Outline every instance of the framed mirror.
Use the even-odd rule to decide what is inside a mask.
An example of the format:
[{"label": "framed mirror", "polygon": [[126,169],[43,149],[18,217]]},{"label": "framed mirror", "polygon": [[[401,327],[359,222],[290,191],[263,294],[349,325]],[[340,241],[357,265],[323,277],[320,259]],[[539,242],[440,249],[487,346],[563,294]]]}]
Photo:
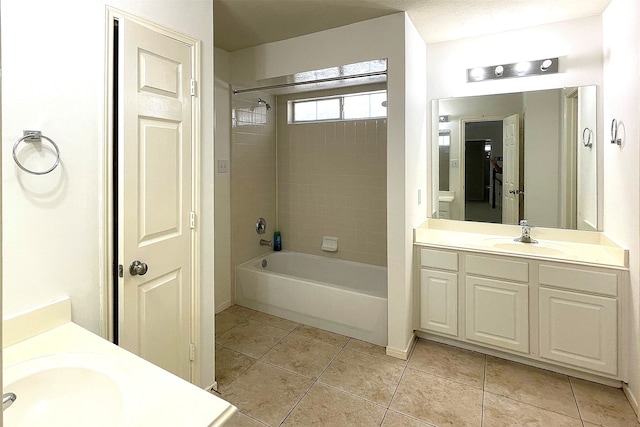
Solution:
[{"label": "framed mirror", "polygon": [[597,86],[567,88],[494,95],[441,99],[433,103],[433,123],[438,125],[437,151],[434,148],[434,189],[439,195],[436,217],[458,220],[514,224],[525,218],[534,226],[587,230],[599,230],[600,195],[598,191],[598,152],[601,141],[597,141]]}]

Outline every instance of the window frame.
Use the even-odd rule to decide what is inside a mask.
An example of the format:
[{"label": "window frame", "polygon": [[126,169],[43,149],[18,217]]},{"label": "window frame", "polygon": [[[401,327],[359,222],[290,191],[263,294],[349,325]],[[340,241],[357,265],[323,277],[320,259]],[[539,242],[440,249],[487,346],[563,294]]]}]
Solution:
[{"label": "window frame", "polygon": [[[339,95],[334,95],[322,97],[302,98],[288,101],[289,118],[288,123],[291,124],[301,124],[316,123],[340,121],[350,121],[387,118],[388,114],[381,116],[373,116],[353,118],[345,118],[344,107],[344,102],[345,98],[366,95],[370,95],[382,93],[387,94],[387,89],[379,90],[351,93],[346,93]],[[339,118],[307,120],[295,120],[295,105],[301,103],[328,100],[339,99]]]}]

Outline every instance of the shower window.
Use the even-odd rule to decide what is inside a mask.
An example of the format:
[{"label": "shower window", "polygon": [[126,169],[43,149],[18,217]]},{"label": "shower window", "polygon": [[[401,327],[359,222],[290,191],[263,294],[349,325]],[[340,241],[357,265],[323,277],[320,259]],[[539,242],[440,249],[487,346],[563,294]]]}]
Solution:
[{"label": "shower window", "polygon": [[294,101],[289,102],[291,113],[292,123],[301,122],[365,119],[372,118],[382,118],[387,116],[386,105],[387,96],[386,91],[373,92],[345,95],[337,97],[309,99]]}]

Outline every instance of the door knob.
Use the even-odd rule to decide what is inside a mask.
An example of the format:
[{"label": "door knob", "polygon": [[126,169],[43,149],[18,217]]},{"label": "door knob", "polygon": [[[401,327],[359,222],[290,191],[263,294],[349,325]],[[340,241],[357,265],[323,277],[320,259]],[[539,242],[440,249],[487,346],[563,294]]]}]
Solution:
[{"label": "door knob", "polygon": [[148,270],[148,266],[147,264],[137,260],[136,260],[132,262],[130,266],[129,271],[132,276],[138,275],[142,275],[146,274]]}]

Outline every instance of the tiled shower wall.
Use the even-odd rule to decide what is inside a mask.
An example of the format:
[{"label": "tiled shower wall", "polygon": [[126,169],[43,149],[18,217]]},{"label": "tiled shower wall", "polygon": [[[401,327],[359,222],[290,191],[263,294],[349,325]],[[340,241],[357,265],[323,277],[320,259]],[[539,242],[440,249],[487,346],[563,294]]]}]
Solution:
[{"label": "tiled shower wall", "polygon": [[[231,263],[232,267],[271,251],[270,247],[258,245],[260,238],[271,240],[275,229],[276,219],[276,149],[275,132],[276,118],[274,97],[257,92],[243,95],[233,95],[232,103],[231,180]],[[255,229],[256,220],[263,216],[267,222],[266,234],[259,236]],[[267,110],[264,105],[259,105],[257,101],[259,97],[266,100],[271,106],[271,110]],[[234,281],[234,274],[232,270],[232,284]],[[236,291],[232,286],[232,292]]]},{"label": "tiled shower wall", "polygon": [[[298,124],[288,124],[286,111],[288,98],[278,97],[278,110],[277,166],[278,174],[278,225],[282,235],[284,249],[377,265],[386,266],[386,160],[387,140],[386,119],[377,119]],[[339,250],[335,252],[326,252],[321,249],[323,236],[334,236],[339,238]]]}]

